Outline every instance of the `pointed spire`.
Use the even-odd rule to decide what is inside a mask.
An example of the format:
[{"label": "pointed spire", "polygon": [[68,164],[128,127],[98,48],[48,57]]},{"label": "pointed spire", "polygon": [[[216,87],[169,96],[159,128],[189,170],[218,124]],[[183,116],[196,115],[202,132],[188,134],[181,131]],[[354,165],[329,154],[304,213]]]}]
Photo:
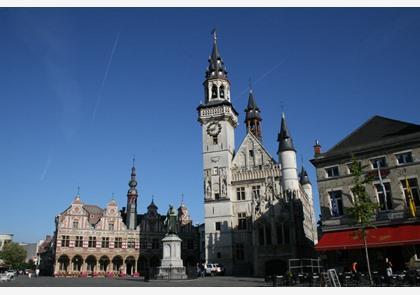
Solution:
[{"label": "pointed spire", "polygon": [[214,78],[222,78],[226,79],[227,77],[227,71],[223,61],[220,55],[217,43],[217,39],[216,30],[215,28],[212,32],[213,42],[213,46],[211,55],[209,58],[209,65],[206,72],[206,77],[207,79]]},{"label": "pointed spire", "polygon": [[282,116],[280,132],[278,135],[278,139],[279,145],[278,153],[280,152],[289,150],[296,151],[294,147],[292,138],[286,124],[286,121],[284,112],[282,112]]},{"label": "pointed spire", "polygon": [[306,184],[311,184],[310,180],[309,179],[308,175],[305,169],[304,168],[303,164],[302,166],[300,176],[300,183],[302,186]]},{"label": "pointed spire", "polygon": [[246,115],[244,123],[246,124],[247,132],[252,132],[254,136],[255,136],[261,141],[262,141],[261,126],[260,121],[262,121],[260,110],[257,105],[254,97],[253,90],[251,84],[251,79],[249,82],[249,87],[250,87],[249,91],[248,104],[246,109],[245,110]]}]

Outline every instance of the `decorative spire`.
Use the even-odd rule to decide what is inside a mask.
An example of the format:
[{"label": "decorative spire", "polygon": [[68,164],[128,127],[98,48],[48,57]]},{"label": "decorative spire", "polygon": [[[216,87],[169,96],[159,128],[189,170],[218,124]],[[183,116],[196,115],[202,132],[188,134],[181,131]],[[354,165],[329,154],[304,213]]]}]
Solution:
[{"label": "decorative spire", "polygon": [[304,168],[303,164],[302,167],[300,175],[300,183],[302,186],[306,184],[311,184],[311,183],[309,179],[308,175],[305,169]]},{"label": "decorative spire", "polygon": [[206,77],[207,79],[216,78],[222,78],[227,79],[227,71],[223,61],[220,55],[217,44],[217,39],[216,30],[215,28],[212,32],[213,42],[213,47],[211,55],[209,58],[209,65],[206,72]]},{"label": "decorative spire", "polygon": [[279,145],[278,153],[289,150],[296,151],[294,147],[292,138],[286,124],[286,121],[284,112],[282,112],[282,116],[280,132],[278,135],[278,139]]},{"label": "decorative spire", "polygon": [[261,124],[260,123],[262,120],[260,113],[260,110],[257,105],[255,100],[251,83],[250,79],[249,84],[250,89],[249,91],[248,104],[246,110],[245,108],[246,117],[244,122],[245,122],[247,130],[247,132],[252,132],[254,136],[256,136],[261,142],[262,140]]}]

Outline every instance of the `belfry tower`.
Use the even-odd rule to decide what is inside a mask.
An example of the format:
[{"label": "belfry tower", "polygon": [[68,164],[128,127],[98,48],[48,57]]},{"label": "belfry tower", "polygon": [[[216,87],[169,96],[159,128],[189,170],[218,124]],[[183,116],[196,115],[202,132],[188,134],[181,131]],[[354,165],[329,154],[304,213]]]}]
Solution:
[{"label": "belfry tower", "polygon": [[[227,75],[227,71],[218,49],[216,32],[213,31],[213,47],[211,55],[208,60],[209,64],[205,73],[204,90],[204,102],[198,106],[198,119],[202,128],[203,163],[204,181],[205,233],[205,253],[206,261],[217,261],[225,265],[230,265],[232,259],[232,241],[230,229],[234,220],[234,213],[232,207],[233,193],[231,182],[231,169],[235,146],[234,133],[238,120],[238,114],[231,103],[230,82]],[[227,273],[231,272],[227,268]]]},{"label": "belfry tower", "polygon": [[129,187],[130,187],[127,194],[127,207],[126,224],[128,229],[135,229],[137,224],[137,200],[138,194],[136,186],[137,186],[136,174],[136,170],[134,164],[134,160],[131,174],[131,178],[129,182]]}]

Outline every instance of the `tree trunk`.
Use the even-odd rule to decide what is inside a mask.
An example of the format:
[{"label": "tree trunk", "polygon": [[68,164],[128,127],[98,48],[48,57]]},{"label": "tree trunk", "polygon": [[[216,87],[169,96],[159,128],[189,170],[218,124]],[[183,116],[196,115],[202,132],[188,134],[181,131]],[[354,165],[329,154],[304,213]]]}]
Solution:
[{"label": "tree trunk", "polygon": [[364,243],[365,252],[367,265],[368,273],[369,275],[370,285],[373,286],[373,282],[370,267],[370,265],[368,251],[366,235],[366,232],[364,228],[362,231],[362,232]]}]

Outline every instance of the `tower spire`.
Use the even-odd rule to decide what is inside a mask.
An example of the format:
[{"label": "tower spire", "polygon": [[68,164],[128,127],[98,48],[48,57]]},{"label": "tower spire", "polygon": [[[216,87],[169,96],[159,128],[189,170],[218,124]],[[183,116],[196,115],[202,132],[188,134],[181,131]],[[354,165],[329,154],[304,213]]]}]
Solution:
[{"label": "tower spire", "polygon": [[282,152],[283,151],[291,150],[296,152],[291,136],[286,124],[286,121],[284,112],[282,112],[282,116],[280,132],[278,135],[278,139],[279,145],[278,153]]},{"label": "tower spire", "polygon": [[217,38],[216,29],[213,29],[212,31],[213,45],[212,52],[210,57],[208,61],[209,61],[209,65],[206,72],[206,79],[219,78],[227,79],[227,71],[223,61],[220,55],[217,42]]},{"label": "tower spire", "polygon": [[126,221],[128,230],[129,229],[135,229],[137,220],[137,200],[138,194],[137,189],[136,170],[134,165],[135,161],[135,159],[133,156],[133,166],[131,172],[131,178],[129,182],[129,189],[127,195],[127,217]]},{"label": "tower spire", "polygon": [[254,136],[256,136],[261,142],[262,140],[261,123],[262,120],[259,107],[257,106],[254,95],[251,83],[251,78],[249,81],[249,91],[248,104],[246,110],[245,108],[246,117],[244,122],[245,122],[247,130],[247,132],[252,132]]}]

